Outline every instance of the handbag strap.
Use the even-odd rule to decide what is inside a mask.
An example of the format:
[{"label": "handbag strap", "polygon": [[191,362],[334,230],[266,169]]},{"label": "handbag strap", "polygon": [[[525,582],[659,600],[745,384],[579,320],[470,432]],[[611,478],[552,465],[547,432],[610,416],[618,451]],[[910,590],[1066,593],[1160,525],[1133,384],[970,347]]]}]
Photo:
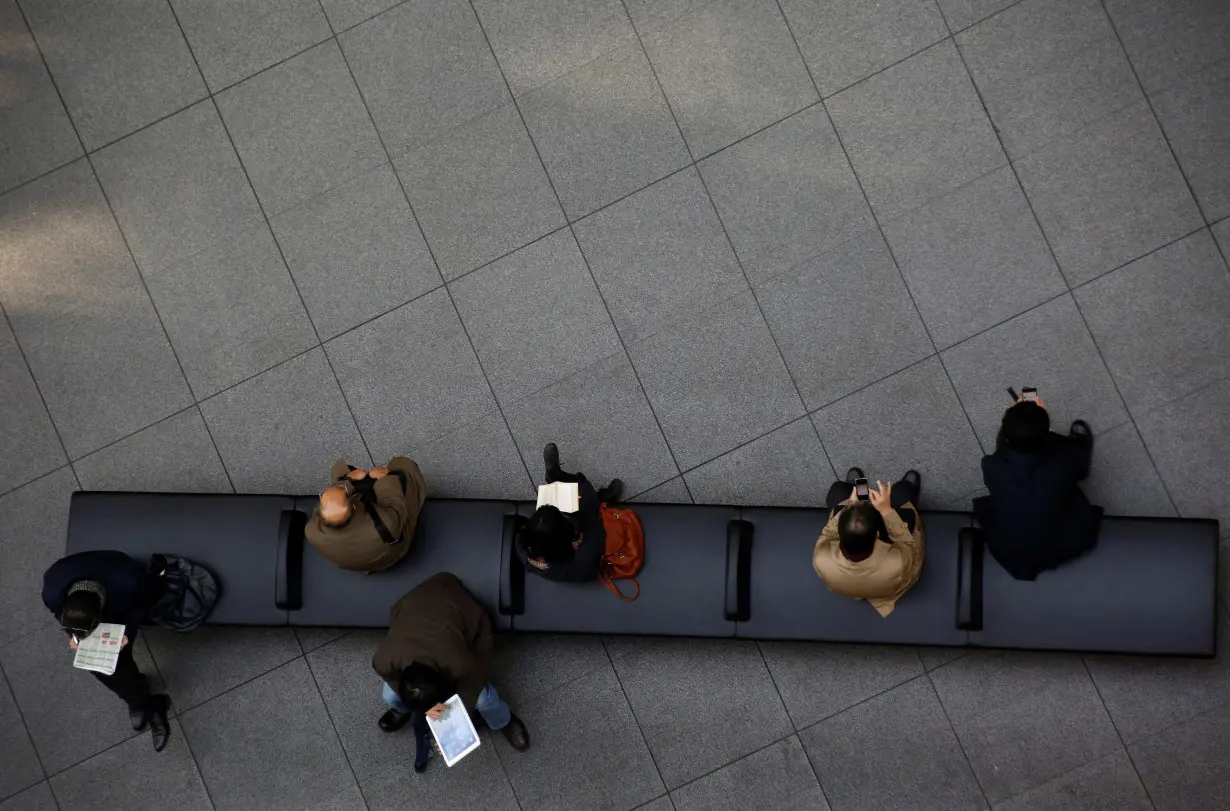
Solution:
[{"label": "handbag strap", "polygon": [[622,600],[626,602],[633,602],[639,595],[639,585],[635,578],[623,578],[630,580],[636,589],[631,597],[625,596],[621,591],[619,587],[607,573],[604,571],[600,573],[599,578],[610,591]]}]

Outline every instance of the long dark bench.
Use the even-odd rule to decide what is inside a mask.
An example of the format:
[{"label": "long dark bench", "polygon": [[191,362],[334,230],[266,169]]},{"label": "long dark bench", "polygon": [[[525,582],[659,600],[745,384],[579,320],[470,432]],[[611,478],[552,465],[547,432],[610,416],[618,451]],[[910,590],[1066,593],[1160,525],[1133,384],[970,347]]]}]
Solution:
[{"label": "long dark bench", "polygon": [[534,510],[533,502],[429,499],[419,520],[415,552],[389,571],[368,575],[343,571],[326,562],[302,536],[316,497],[95,492],[77,492],[71,502],[67,552],[116,548],[139,558],[160,552],[186,555],[215,571],[223,588],[211,625],[384,627],[390,604],[425,578],[441,570],[456,573],[505,630],[909,644],[1214,656],[1216,648],[1218,523],[1209,519],[1105,518],[1096,551],[1031,583],[1012,580],[984,550],[973,516],[963,512],[922,512],[927,548],[922,576],[886,619],[865,603],[831,593],[810,566],[812,549],[828,515],[823,509],[633,504],[645,527],[647,548],[638,601],[624,604],[598,583],[565,584],[526,574],[512,550],[516,531]]}]

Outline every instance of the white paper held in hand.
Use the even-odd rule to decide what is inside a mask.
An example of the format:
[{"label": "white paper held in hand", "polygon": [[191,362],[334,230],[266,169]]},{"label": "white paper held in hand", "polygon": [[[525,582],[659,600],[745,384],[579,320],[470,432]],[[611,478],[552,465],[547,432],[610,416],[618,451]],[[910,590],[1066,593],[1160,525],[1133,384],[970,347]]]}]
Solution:
[{"label": "white paper held in hand", "polygon": [[573,513],[579,509],[579,489],[577,483],[567,482],[555,482],[555,483],[540,485],[538,491],[537,507],[548,505],[554,506],[562,512]]},{"label": "white paper held in hand", "polygon": [[481,745],[481,740],[459,696],[455,694],[444,703],[446,709],[442,717],[438,720],[427,717],[428,725],[444,757],[446,766],[450,767],[475,750]]},{"label": "white paper held in hand", "polygon": [[111,676],[115,671],[121,650],[125,629],[125,625],[109,623],[100,623],[88,637],[80,639],[73,664],[77,668]]}]

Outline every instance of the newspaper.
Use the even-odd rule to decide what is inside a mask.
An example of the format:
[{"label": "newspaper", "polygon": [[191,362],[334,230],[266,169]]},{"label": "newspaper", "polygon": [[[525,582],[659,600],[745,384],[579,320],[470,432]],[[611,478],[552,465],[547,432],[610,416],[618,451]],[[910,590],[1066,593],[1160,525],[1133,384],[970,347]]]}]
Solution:
[{"label": "newspaper", "polygon": [[77,668],[111,676],[115,671],[121,650],[125,629],[124,624],[100,623],[88,637],[80,639],[73,664]]},{"label": "newspaper", "polygon": [[439,721],[427,716],[428,725],[444,757],[446,765],[450,767],[472,752],[480,746],[481,741],[471,720],[459,696],[455,694],[444,703],[446,709]]},{"label": "newspaper", "polygon": [[563,482],[555,482],[555,483],[540,485],[538,489],[538,498],[536,507],[547,505],[556,506],[561,512],[574,513],[579,509],[579,489],[577,483]]}]

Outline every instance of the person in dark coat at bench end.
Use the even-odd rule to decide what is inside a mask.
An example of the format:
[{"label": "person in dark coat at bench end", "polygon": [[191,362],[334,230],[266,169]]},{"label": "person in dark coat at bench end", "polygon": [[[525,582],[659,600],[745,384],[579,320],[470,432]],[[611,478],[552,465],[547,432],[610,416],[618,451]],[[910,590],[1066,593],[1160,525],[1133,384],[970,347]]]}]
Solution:
[{"label": "person in dark coat at bench end", "polygon": [[123,625],[125,630],[115,672],[110,675],[88,671],[128,705],[132,728],[138,732],[150,728],[155,751],[162,751],[170,738],[170,729],[167,718],[169,699],[165,694],[151,694],[147,678],[140,672],[132,653],[136,635],[159,596],[155,581],[148,576],[146,567],[120,551],[98,550],[77,553],[58,560],[45,572],[42,597],[45,606],[54,614],[69,637],[69,648],[76,650],[79,640],[88,636],[102,623]]},{"label": "person in dark coat at bench end", "polygon": [[1092,550],[1097,541],[1103,509],[1091,504],[1077,483],[1087,477],[1092,457],[1093,438],[1087,422],[1079,420],[1072,423],[1068,437],[1051,432],[1049,415],[1042,401],[1022,399],[1005,411],[994,454],[982,457],[983,478],[990,495],[974,500],[974,512],[985,535],[987,551],[1017,580],[1033,580],[1043,571],[1055,568]]},{"label": "person in dark coat at bench end", "polygon": [[513,748],[521,752],[529,747],[529,736],[524,724],[511,710],[492,684],[494,632],[488,613],[454,574],[441,572],[420,583],[390,608],[389,630],[374,655],[372,665],[383,681],[382,698],[389,709],[379,720],[380,730],[394,732],[416,717],[416,771],[422,771],[427,761],[426,737],[430,735],[422,716],[439,717],[445,709],[443,703],[457,693],[476,726],[480,718],[493,730],[501,730]]},{"label": "person in dark coat at bench end", "polygon": [[622,480],[614,479],[604,488],[596,492],[584,474],[564,472],[561,468],[558,447],[551,442],[544,448],[545,483],[570,482],[578,484],[579,504],[577,513],[564,513],[554,506],[545,505],[537,509],[519,533],[516,542],[516,552],[529,571],[551,580],[576,582],[597,580],[605,550],[606,536],[600,510],[601,504],[617,502],[622,495],[623,485]]}]

